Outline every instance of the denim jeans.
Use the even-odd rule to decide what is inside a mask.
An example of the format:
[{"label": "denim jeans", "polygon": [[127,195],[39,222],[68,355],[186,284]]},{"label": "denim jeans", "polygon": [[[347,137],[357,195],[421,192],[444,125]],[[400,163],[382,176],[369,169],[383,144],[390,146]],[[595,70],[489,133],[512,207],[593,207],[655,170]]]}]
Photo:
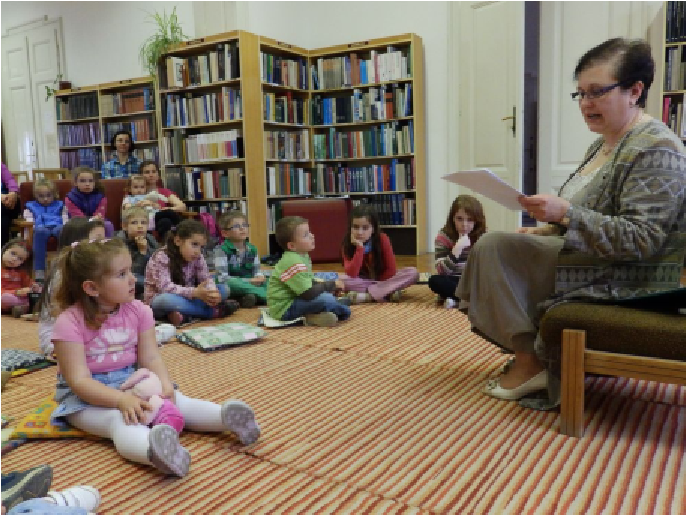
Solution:
[{"label": "denim jeans", "polygon": [[37,270],[45,271],[46,269],[47,244],[51,236],[54,236],[58,240],[63,226],[56,226],[50,227],[42,226],[38,226],[34,228],[33,242],[34,262],[34,269]]},{"label": "denim jeans", "polygon": [[[179,312],[183,315],[195,318],[211,319],[214,315],[214,309],[200,299],[188,299],[178,294],[166,293],[155,296],[150,305],[152,309],[155,319],[164,319],[168,313],[175,311]],[[227,299],[228,295],[228,290],[225,285],[219,284],[217,287],[223,300]]]},{"label": "denim jeans", "polygon": [[314,314],[324,312],[332,312],[337,315],[338,319],[342,321],[346,320],[350,317],[351,311],[349,307],[338,302],[332,294],[328,292],[323,292],[313,300],[304,300],[297,297],[284,314],[282,320],[286,321],[295,319],[308,314]]}]

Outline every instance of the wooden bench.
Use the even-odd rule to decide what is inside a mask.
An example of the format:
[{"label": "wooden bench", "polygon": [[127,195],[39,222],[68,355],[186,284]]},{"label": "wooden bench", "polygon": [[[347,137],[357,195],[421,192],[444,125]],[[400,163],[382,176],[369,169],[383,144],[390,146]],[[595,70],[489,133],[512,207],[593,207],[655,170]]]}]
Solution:
[{"label": "wooden bench", "polygon": [[686,385],[686,315],[655,312],[618,306],[577,303],[565,303],[551,309],[543,318],[540,328],[542,338],[549,345],[561,345],[562,355],[562,387],[560,432],[566,435],[580,438],[584,432],[584,382],[586,373],[633,378],[673,384]]}]

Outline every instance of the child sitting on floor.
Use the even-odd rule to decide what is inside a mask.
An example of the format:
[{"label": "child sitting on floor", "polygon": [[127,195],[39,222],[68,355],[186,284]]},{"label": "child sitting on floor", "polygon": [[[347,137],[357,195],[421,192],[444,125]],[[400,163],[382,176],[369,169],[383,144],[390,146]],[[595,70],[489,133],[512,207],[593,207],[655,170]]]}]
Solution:
[{"label": "child sitting on floor", "polygon": [[36,200],[27,202],[25,208],[23,216],[26,221],[34,223],[33,244],[35,279],[41,282],[45,277],[48,240],[52,237],[59,238],[63,226],[69,218],[63,201],[57,199],[57,190],[55,185],[52,181],[45,179],[38,179],[34,184],[34,196]]},{"label": "child sitting on floor", "polygon": [[135,206],[124,211],[122,218],[122,230],[117,232],[116,236],[122,239],[128,247],[132,257],[132,271],[136,279],[136,298],[142,300],[144,291],[145,277],[145,272],[147,264],[153,253],[158,247],[157,240],[147,231],[149,218],[149,214],[146,208]]},{"label": "child sitting on floor", "polygon": [[333,326],[340,320],[347,320],[350,316],[351,312],[349,307],[335,298],[331,293],[344,287],[341,280],[316,282],[313,277],[311,260],[309,254],[315,247],[314,236],[309,230],[309,225],[306,219],[295,216],[283,217],[276,225],[275,232],[277,242],[284,250],[284,254],[275,267],[268,282],[267,293],[267,301],[270,316],[278,320],[288,321],[304,316],[308,325],[323,326]]},{"label": "child sitting on floor", "polygon": [[25,241],[18,239],[12,239],[1,250],[1,309],[3,313],[10,312],[17,318],[29,312],[29,294],[41,292],[41,286],[33,281],[29,273],[31,261],[30,260],[31,254]]},{"label": "child sitting on floor", "polygon": [[79,166],[74,169],[74,187],[67,195],[65,203],[70,218],[79,217],[93,218],[102,220],[105,225],[106,236],[110,237],[115,232],[112,223],[104,218],[107,210],[107,199],[93,169],[85,166]]},{"label": "child sitting on floor", "polygon": [[193,431],[210,432],[232,431],[245,446],[258,440],[260,431],[252,409],[240,400],[228,400],[221,405],[206,401],[187,397],[175,389],[156,342],[153,316],[150,307],[135,299],[135,279],[131,271],[131,257],[123,242],[116,238],[90,242],[83,241],[63,249],[61,260],[62,283],[54,298],[62,310],[52,331],[58,365],[57,387],[55,399],[60,404],[51,414],[52,420],[65,419],[71,425],[91,434],[110,439],[121,456],[134,462],[153,466],[167,475],[185,476],[190,467],[190,453],[180,444],[177,431],[166,423],[151,427],[138,423],[145,411],[151,411],[150,403],[119,387],[139,368],[147,368],[158,376],[162,384],[162,397],[173,400],[185,419],[185,427]]},{"label": "child sitting on floor", "polygon": [[154,253],[148,262],[145,273],[144,300],[152,309],[157,319],[166,319],[176,327],[192,318],[212,319],[225,317],[236,311],[240,305],[234,300],[228,299],[229,289],[223,284],[216,286],[210,275],[202,252],[208,238],[207,228],[197,220],[183,220],[177,228],[168,231],[166,245]]},{"label": "child sitting on floor", "polygon": [[216,276],[216,281],[227,285],[230,290],[230,297],[238,300],[242,308],[251,308],[256,304],[265,304],[267,297],[267,287],[266,278],[260,272],[260,261],[257,248],[247,241],[249,228],[245,215],[240,211],[230,211],[219,216],[218,225],[224,240],[222,244],[215,247],[212,252],[213,256],[213,265]]},{"label": "child sitting on floor", "polygon": [[[51,270],[46,279],[41,295],[37,304],[39,344],[40,350],[45,356],[52,356],[54,348],[52,341],[52,331],[57,316],[53,312],[54,304],[52,298],[54,293],[59,287],[61,279],[59,257],[52,263]],[[83,239],[96,241],[105,238],[104,223],[100,220],[89,220],[82,217],[69,220],[64,226],[59,239],[59,250]]]},{"label": "child sitting on floor", "polygon": [[126,195],[122,202],[122,217],[127,210],[133,207],[137,207],[145,209],[148,217],[148,222],[146,229],[152,231],[155,229],[155,214],[157,210],[159,200],[166,200],[166,197],[156,192],[146,194],[146,179],[141,175],[130,175],[126,187]]},{"label": "child sitting on floor", "polygon": [[371,205],[361,204],[353,209],[349,221],[349,228],[342,245],[342,259],[346,277],[343,281],[349,297],[353,303],[393,301],[399,303],[402,290],[416,283],[419,277],[415,267],[407,267],[397,270],[394,253],[388,236],[380,231],[378,215]]}]

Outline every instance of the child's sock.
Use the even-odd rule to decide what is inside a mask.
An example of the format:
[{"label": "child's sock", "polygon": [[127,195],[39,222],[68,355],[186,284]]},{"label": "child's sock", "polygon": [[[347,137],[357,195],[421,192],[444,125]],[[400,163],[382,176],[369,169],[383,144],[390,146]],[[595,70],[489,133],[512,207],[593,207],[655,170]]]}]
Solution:
[{"label": "child's sock", "polygon": [[372,296],[368,293],[359,292],[355,291],[350,291],[345,295],[350,299],[352,304],[359,304],[373,302]]}]

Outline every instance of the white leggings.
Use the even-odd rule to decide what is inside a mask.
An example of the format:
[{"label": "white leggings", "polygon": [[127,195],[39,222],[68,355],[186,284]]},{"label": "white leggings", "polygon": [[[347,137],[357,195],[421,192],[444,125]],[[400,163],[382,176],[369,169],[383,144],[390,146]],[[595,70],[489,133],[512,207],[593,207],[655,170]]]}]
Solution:
[{"label": "white leggings", "polygon": [[[66,417],[69,423],[75,427],[91,434],[112,440],[116,449],[122,457],[135,462],[144,464],[151,465],[148,456],[149,443],[148,436],[151,428],[142,424],[130,425],[125,424],[120,410],[113,408],[90,407]],[[177,390],[175,394],[175,403],[184,418],[184,428],[194,431],[207,432],[222,432],[227,429],[221,420],[221,405],[211,402],[187,397]]]}]

